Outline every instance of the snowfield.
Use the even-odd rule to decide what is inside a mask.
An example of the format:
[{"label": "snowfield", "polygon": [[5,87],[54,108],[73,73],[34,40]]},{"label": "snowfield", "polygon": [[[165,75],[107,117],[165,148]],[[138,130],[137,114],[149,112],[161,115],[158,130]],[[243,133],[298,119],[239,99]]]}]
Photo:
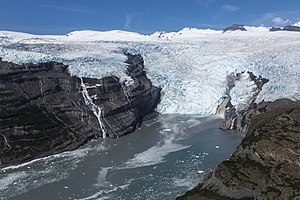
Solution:
[{"label": "snowfield", "polygon": [[[211,30],[203,30],[192,28],[186,28],[178,32],[167,33],[163,32],[157,32],[151,35],[144,35],[122,31],[108,31],[104,32],[92,31],[75,31],[64,36],[50,35],[34,35],[14,32],[0,31],[0,56],[4,60],[19,63],[54,61],[62,62],[70,66],[70,71],[72,75],[101,78],[113,74],[120,77],[122,82],[127,80],[129,85],[131,79],[124,72],[126,68],[124,52],[141,54],[145,61],[145,67],[149,77],[155,85],[162,87],[163,96],[158,108],[158,112],[165,113],[198,114],[205,116],[214,114],[217,107],[228,92],[227,76],[231,74],[246,71],[252,71],[256,76],[260,75],[271,80],[264,87],[256,101],[267,101],[281,98],[300,99],[300,33],[282,31],[270,32],[264,27],[246,27],[247,31],[226,32]],[[244,83],[232,91],[232,100],[238,107],[251,93],[252,83]],[[246,81],[247,77],[241,80]]]}]

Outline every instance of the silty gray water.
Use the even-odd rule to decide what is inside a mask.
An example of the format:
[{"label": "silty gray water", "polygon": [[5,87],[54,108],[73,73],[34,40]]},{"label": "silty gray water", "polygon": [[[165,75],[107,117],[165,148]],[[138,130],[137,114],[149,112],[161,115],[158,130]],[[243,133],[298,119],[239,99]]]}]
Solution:
[{"label": "silty gray water", "polygon": [[204,174],[212,170],[222,161],[228,158],[238,145],[243,137],[241,133],[234,131],[223,131],[218,128],[221,120],[214,117],[204,118],[193,115],[160,115],[154,119],[146,122],[135,132],[119,139],[114,140],[108,139],[101,139],[92,142],[78,150],[51,156],[22,165],[13,167],[9,167],[0,171],[0,198],[14,200],[48,200],[69,199],[92,200],[112,199],[116,200],[147,199],[172,199],[195,186]]}]

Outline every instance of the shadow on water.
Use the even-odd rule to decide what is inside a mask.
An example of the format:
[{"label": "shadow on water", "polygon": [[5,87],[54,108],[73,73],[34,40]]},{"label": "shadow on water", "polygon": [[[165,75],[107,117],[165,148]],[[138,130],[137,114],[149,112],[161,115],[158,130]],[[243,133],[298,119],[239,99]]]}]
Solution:
[{"label": "shadow on water", "polygon": [[112,199],[116,200],[145,199],[172,199],[196,185],[202,176],[213,169],[223,160],[227,159],[241,141],[243,135],[236,131],[223,131],[217,128],[222,120],[215,117],[203,118],[193,115],[160,115],[154,119],[144,122],[142,126],[133,133],[119,139],[113,140],[108,139],[93,141],[80,149],[36,160],[27,164],[6,168],[0,170],[0,198],[14,200],[20,199],[25,200],[43,200],[70,199],[91,200]]}]

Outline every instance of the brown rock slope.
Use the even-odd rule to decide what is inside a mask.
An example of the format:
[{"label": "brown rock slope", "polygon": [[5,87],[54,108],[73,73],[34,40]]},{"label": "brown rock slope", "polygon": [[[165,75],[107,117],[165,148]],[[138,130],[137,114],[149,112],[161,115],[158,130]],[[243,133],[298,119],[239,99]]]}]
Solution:
[{"label": "brown rock slope", "polygon": [[182,200],[221,199],[219,200],[234,199],[280,199],[284,200],[289,199],[300,199],[300,102],[294,102],[286,99],[282,99],[271,103],[260,103],[252,115],[246,136],[229,160],[223,162],[195,188],[177,199]]}]

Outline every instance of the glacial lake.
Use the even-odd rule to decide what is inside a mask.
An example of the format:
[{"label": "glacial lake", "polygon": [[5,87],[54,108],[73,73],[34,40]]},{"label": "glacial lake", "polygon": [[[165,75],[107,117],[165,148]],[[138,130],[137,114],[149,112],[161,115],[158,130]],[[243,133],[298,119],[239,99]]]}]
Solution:
[{"label": "glacial lake", "polygon": [[69,200],[103,200],[107,199],[116,200],[173,200],[178,196],[197,185],[200,179],[216,167],[220,162],[229,158],[244,137],[239,131],[223,131],[218,128],[222,120],[216,117],[202,118],[196,115],[161,115],[151,120],[144,122],[142,126],[133,133],[118,139],[101,139],[93,141],[78,150],[63,153],[36,160],[17,166],[8,167],[0,170],[0,199],[19,200]]}]

